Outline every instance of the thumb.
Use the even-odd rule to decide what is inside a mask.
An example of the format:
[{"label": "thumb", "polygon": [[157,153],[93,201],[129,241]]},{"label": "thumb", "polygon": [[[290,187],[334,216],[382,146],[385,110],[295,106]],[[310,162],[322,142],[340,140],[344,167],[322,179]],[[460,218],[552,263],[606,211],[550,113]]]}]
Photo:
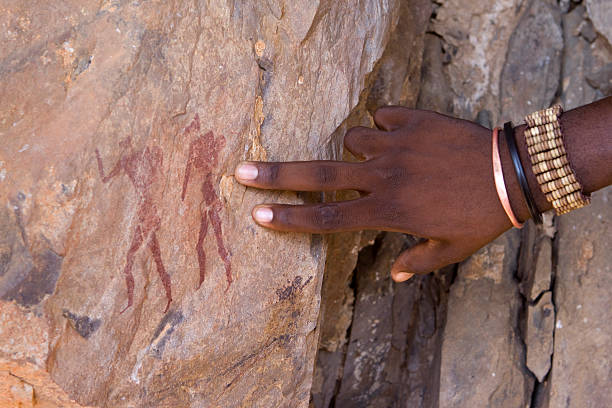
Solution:
[{"label": "thumb", "polygon": [[449,243],[435,240],[426,240],[402,252],[396,260],[391,270],[391,276],[394,281],[401,282],[408,280],[415,274],[426,274],[442,267],[461,260],[460,251],[456,247]]}]

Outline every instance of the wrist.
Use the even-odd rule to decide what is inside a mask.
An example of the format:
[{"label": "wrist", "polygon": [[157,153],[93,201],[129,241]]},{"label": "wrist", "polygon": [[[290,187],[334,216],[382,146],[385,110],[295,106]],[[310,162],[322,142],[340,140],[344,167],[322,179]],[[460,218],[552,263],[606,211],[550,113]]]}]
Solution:
[{"label": "wrist", "polygon": [[[610,157],[612,157],[612,138],[606,121],[601,119],[612,116],[612,96],[594,103],[563,113],[558,119],[561,126],[562,143],[566,153],[564,156],[574,178],[574,183],[579,183],[582,194],[589,194],[612,183],[612,166],[610,166]],[[510,153],[504,136],[499,139],[499,146],[503,172],[509,201],[515,215],[522,223],[531,217],[527,203],[512,161]],[[539,212],[544,212],[553,208],[552,203],[548,201],[534,173],[525,137],[526,125],[521,125],[514,128],[515,137],[518,153],[529,189]],[[569,211],[561,209],[562,213]]]},{"label": "wrist", "polygon": [[[607,126],[602,125],[601,118],[609,117],[612,112],[612,98],[605,99],[561,114],[558,119],[561,130],[562,146],[564,150],[563,161],[559,155],[560,164],[564,161],[571,171],[574,182],[579,185],[578,197],[569,202],[579,200],[568,209],[556,208],[557,214],[564,213],[588,204],[588,195],[593,192],[608,185],[612,182],[612,168],[609,164],[612,156],[612,145]],[[525,136],[526,125],[522,125],[515,128],[515,135],[519,154],[530,189],[538,210],[542,212],[552,209],[554,204],[547,200],[546,195],[558,199],[570,194],[562,193],[556,197],[550,193],[545,195],[542,187],[533,172],[532,159],[529,154]]]},{"label": "wrist", "polygon": [[569,163],[578,181],[581,185],[584,194],[588,194],[612,184],[612,168],[610,164],[612,160],[612,140],[608,118],[612,117],[612,96],[588,105],[565,112],[561,115],[560,119],[564,143]]}]

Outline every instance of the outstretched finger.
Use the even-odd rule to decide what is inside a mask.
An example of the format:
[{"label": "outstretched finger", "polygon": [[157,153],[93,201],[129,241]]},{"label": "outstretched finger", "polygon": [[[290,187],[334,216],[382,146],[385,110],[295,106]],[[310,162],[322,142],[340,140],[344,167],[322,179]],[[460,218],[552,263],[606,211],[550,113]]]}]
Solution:
[{"label": "outstretched finger", "polygon": [[325,233],[347,231],[355,231],[363,229],[380,227],[382,221],[376,211],[376,206],[369,197],[354,200],[310,205],[293,205],[267,204],[256,206],[252,212],[252,216],[259,225],[280,231],[319,233]]},{"label": "outstretched finger", "polygon": [[249,186],[266,189],[304,191],[327,191],[351,189],[351,190],[368,191],[368,173],[365,167],[365,163],[355,163],[335,161],[303,161],[301,162],[243,162],[235,169],[235,176],[238,182]]}]

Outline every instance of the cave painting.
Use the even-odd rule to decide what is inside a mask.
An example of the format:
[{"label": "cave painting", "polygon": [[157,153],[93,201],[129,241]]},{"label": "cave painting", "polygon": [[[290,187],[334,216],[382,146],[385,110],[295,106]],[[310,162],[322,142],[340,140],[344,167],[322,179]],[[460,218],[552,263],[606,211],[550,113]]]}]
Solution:
[{"label": "cave painting", "polygon": [[171,280],[164,266],[156,233],[160,226],[160,218],[151,193],[151,186],[158,180],[158,174],[163,162],[162,150],[156,146],[134,151],[131,144],[131,140],[129,137],[118,144],[125,153],[118,161],[109,173],[105,175],[103,164],[98,149],[95,150],[100,177],[105,184],[123,171],[131,181],[137,193],[137,221],[126,257],[126,264],[123,272],[125,277],[128,295],[128,303],[121,313],[128,309],[133,303],[134,281],[132,271],[136,253],[145,242],[153,256],[159,276],[163,284],[166,293],[167,303],[164,313],[167,311],[172,300],[171,291]]},{"label": "cave painting", "polygon": [[205,134],[200,133],[200,120],[197,114],[190,125],[185,128],[185,135],[189,137],[195,134],[196,138],[190,144],[181,197],[184,201],[192,171],[200,170],[203,177],[201,186],[202,200],[200,207],[200,227],[196,246],[199,268],[199,288],[206,277],[206,254],[204,250],[204,240],[207,235],[210,223],[213,230],[216,241],[218,253],[224,263],[227,283],[226,291],[231,286],[232,278],[230,256],[224,244],[220,214],[222,209],[222,204],[214,189],[214,178],[213,171],[217,168],[219,152],[225,147],[225,140],[223,136],[216,137],[210,131]]}]

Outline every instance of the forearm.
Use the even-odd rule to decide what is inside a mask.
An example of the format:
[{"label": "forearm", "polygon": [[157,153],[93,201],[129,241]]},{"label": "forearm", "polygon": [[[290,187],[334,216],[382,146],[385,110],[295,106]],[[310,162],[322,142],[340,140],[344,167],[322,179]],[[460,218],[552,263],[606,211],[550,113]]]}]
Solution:
[{"label": "forearm", "polygon": [[[608,97],[599,101],[563,113],[560,118],[563,134],[564,144],[570,164],[583,188],[583,192],[588,194],[612,184],[612,97]],[[525,125],[521,125],[515,128],[515,135],[518,146],[520,158],[523,165],[530,189],[534,197],[538,209],[543,212],[552,209],[552,205],[548,202],[543,194],[532,170],[524,136]],[[504,175],[508,183],[508,191],[511,203],[520,220],[526,220],[530,216],[514,171],[507,147],[504,142],[501,147]]]}]

